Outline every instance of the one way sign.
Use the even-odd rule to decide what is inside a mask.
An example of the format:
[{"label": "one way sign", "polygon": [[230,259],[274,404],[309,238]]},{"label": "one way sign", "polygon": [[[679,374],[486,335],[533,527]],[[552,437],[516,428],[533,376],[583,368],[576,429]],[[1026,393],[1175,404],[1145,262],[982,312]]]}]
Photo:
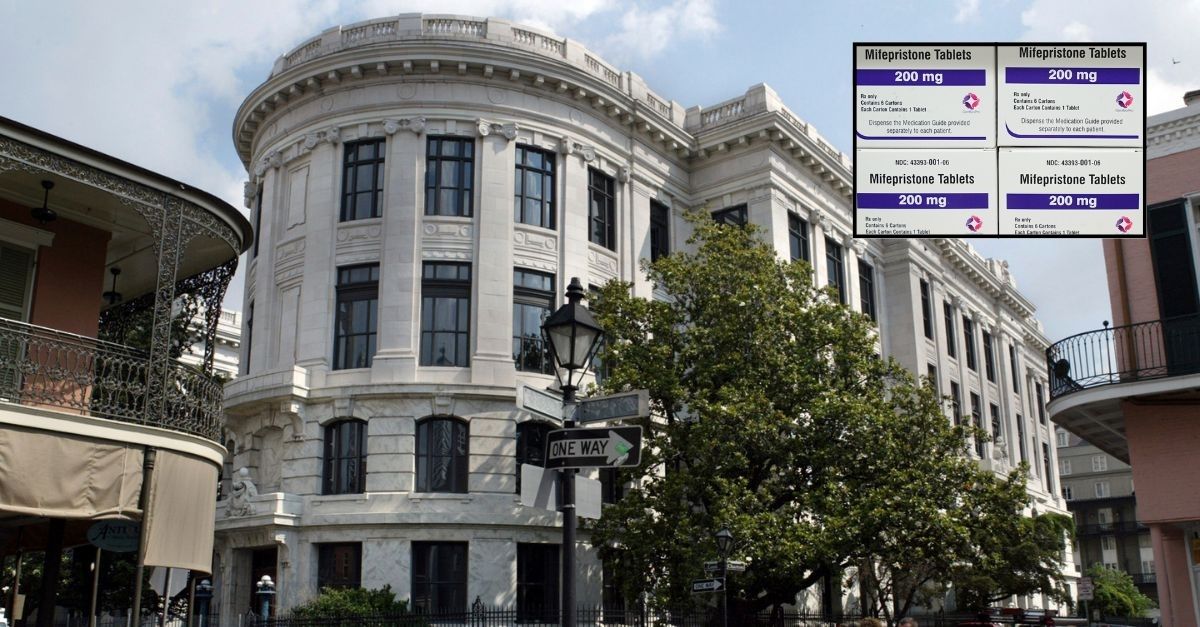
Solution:
[{"label": "one way sign", "polygon": [[552,431],[547,435],[547,445],[546,468],[628,467],[640,465],[642,430],[640,426],[628,427],[584,428],[564,429]]}]

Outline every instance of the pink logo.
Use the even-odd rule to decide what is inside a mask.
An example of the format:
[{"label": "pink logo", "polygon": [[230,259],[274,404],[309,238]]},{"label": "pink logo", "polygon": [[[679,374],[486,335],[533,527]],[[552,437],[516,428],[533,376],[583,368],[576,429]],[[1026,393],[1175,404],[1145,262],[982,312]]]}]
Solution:
[{"label": "pink logo", "polygon": [[968,229],[973,232],[977,232],[981,229],[983,224],[983,220],[977,216],[973,215],[969,217],[965,224]]},{"label": "pink logo", "polygon": [[1121,216],[1117,221],[1115,225],[1118,230],[1123,233],[1127,233],[1131,230],[1133,225],[1132,221],[1129,217],[1125,216]]},{"label": "pink logo", "polygon": [[1126,91],[1122,91],[1118,96],[1116,100],[1117,104],[1124,109],[1128,109],[1133,103],[1133,97],[1130,93]]},{"label": "pink logo", "polygon": [[974,110],[978,107],[980,103],[980,99],[976,94],[972,93],[968,93],[962,100],[963,105],[969,110]]}]

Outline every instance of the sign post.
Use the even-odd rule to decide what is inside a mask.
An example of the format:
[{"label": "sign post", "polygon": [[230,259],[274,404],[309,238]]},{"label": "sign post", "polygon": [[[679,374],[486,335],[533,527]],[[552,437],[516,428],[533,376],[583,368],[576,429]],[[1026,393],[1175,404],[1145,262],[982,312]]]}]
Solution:
[{"label": "sign post", "polygon": [[1077,585],[1078,593],[1078,599],[1084,603],[1084,608],[1085,614],[1090,624],[1091,618],[1089,604],[1088,602],[1094,598],[1094,582],[1092,578],[1088,577],[1081,577],[1078,581]]}]

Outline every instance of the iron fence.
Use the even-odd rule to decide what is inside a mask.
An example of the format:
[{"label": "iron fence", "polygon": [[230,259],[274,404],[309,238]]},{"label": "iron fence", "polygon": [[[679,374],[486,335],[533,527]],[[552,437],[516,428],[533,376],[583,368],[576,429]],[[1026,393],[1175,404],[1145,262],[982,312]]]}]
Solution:
[{"label": "iron fence", "polygon": [[1096,386],[1153,379],[1200,372],[1200,315],[1190,315],[1091,331],[1074,335],[1053,344],[1046,351],[1050,382],[1050,398],[1054,399],[1076,391]]},{"label": "iron fence", "polygon": [[127,346],[7,319],[0,318],[0,400],[30,406],[46,406],[109,419],[164,428],[194,434],[213,440],[220,440],[222,396],[223,390],[220,381],[189,365],[171,360],[171,383],[164,392],[167,398],[166,411],[159,416],[147,411],[148,379],[151,371],[148,353]]}]

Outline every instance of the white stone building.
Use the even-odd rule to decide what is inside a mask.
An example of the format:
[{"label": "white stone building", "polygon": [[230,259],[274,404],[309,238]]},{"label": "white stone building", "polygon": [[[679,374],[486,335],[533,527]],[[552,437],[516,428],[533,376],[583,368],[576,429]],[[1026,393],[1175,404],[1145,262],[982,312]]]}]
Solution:
[{"label": "white stone building", "polygon": [[[850,160],[787,108],[766,84],[711,107],[684,107],[650,90],[638,75],[614,68],[577,42],[496,19],[408,14],[328,29],[277,60],[270,77],[247,98],[235,118],[234,140],[252,179],[246,195],[258,236],[247,261],[242,375],[226,388],[232,468],[247,467],[258,494],[217,512],[218,600],[227,615],[249,609],[253,582],[266,573],[278,582],[281,608],[303,602],[325,584],[387,585],[422,608],[555,603],[559,533],[557,514],[521,506],[517,493],[518,462],[538,457],[542,424],[515,406],[515,385],[550,386],[536,334],[541,316],[558,306],[571,276],[594,286],[614,277],[634,281],[636,295],[653,297],[637,262],[681,248],[690,233],[680,215],[687,209],[711,210],[719,218],[764,226],[781,255],[809,259],[821,284],[837,283],[849,307],[868,311],[880,321],[881,349],[922,375],[934,371],[943,394],[960,393],[963,412],[994,428],[1007,445],[981,444],[983,464],[1000,470],[1027,459],[1035,470],[1029,487],[1041,510],[1064,511],[1051,471],[1057,463],[1044,410],[1044,339],[1030,303],[1020,295],[1005,265],[952,240],[852,240]],[[578,602],[602,603],[602,567],[581,536]]]},{"label": "white stone building", "polygon": [[[235,378],[240,372],[241,341],[242,323],[240,312],[222,308],[218,319],[213,352],[213,372],[229,380]],[[195,322],[191,327],[197,337],[180,358],[181,362],[196,365],[202,364],[205,351],[205,340],[200,330],[201,322]]]}]

